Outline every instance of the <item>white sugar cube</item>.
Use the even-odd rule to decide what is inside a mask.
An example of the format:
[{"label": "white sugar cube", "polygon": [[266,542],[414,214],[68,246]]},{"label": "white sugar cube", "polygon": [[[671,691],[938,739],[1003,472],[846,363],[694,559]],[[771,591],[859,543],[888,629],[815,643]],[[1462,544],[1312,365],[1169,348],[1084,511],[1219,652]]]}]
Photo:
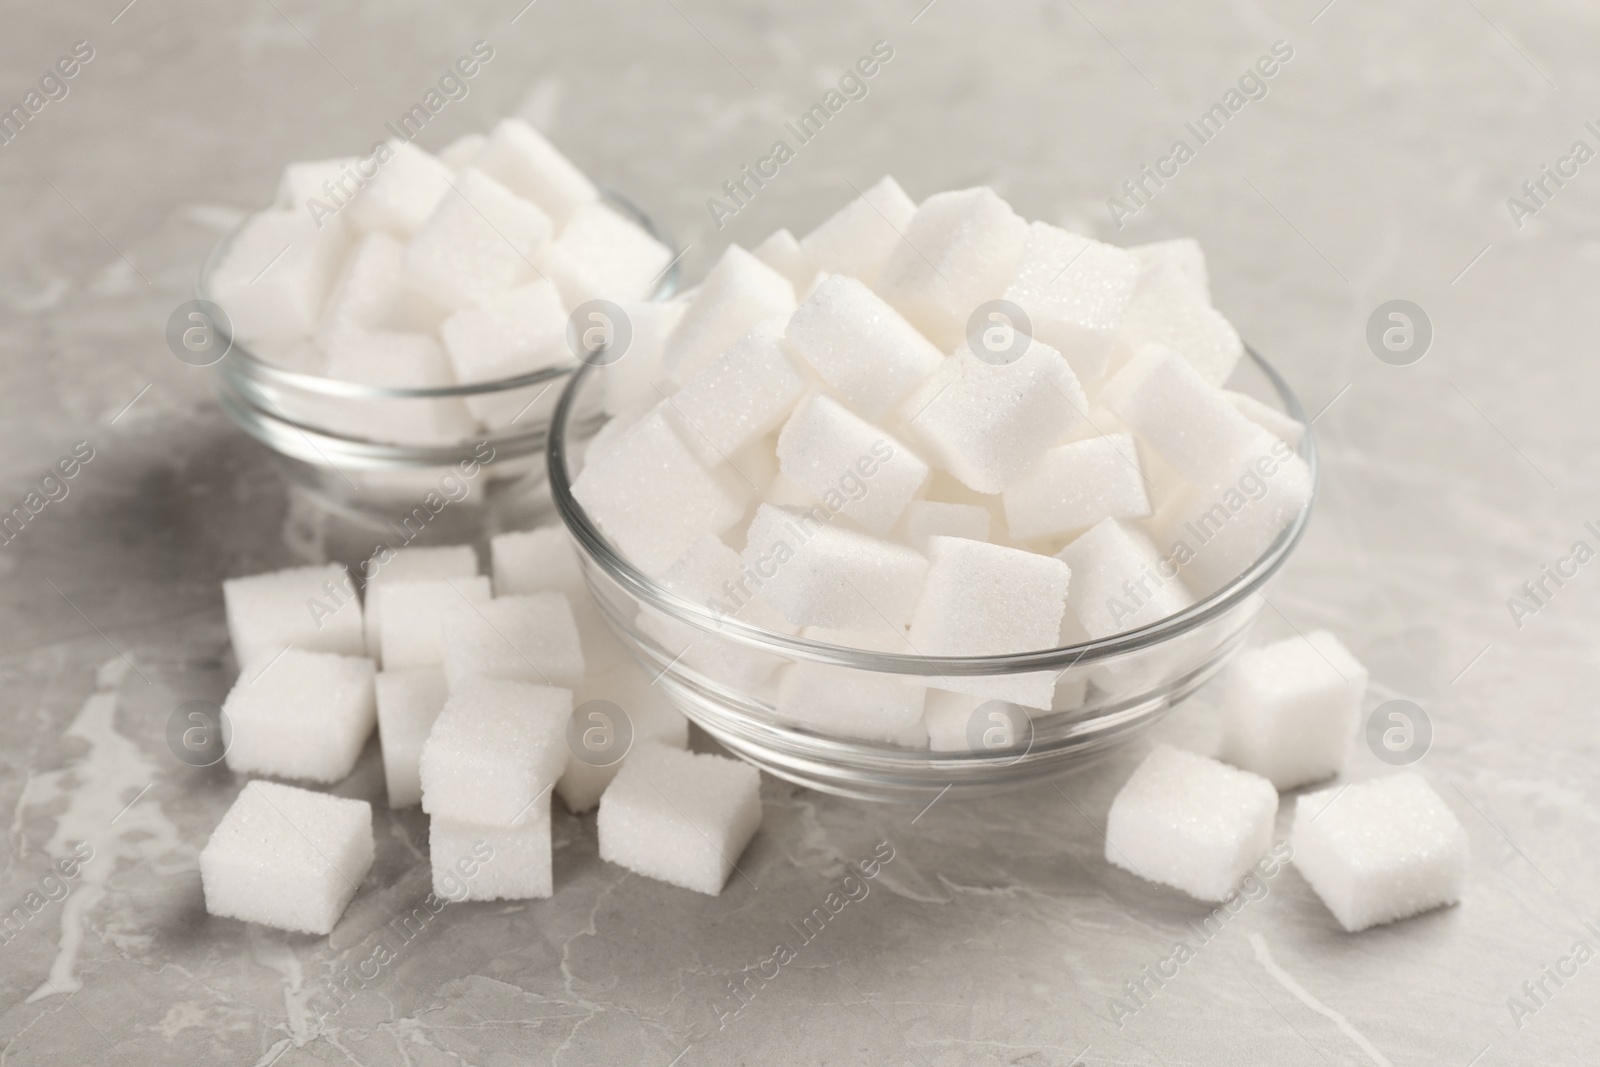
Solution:
[{"label": "white sugar cube", "polygon": [[[1003,706],[1005,702],[992,700],[982,696],[930,688],[927,694],[924,710],[924,726],[927,731],[931,752],[964,752],[977,751],[982,747],[973,743],[972,734],[977,733],[981,739],[985,714],[992,709],[985,705]],[[974,728],[974,717],[979,720],[979,727]]]},{"label": "white sugar cube", "polygon": [[910,546],[920,552],[926,553],[930,539],[935,536],[950,536],[985,542],[990,539],[992,516],[989,510],[981,505],[925,500],[913,500],[907,507],[902,525],[904,538]]},{"label": "white sugar cube", "polygon": [[349,244],[346,227],[339,217],[324,218],[320,227],[304,209],[276,209],[253,214],[230,241],[207,279],[207,295],[224,309],[230,321],[232,339],[247,346],[269,340],[309,336],[316,328],[327,295]]},{"label": "white sugar cube", "polygon": [[459,311],[528,282],[536,276],[535,257],[552,232],[551,219],[535,205],[520,198],[478,169],[468,169],[457,178],[454,187],[417,231],[406,251],[406,263],[414,284],[440,304]]},{"label": "white sugar cube", "polygon": [[1089,401],[1067,362],[1052,348],[1035,339],[1015,361],[999,365],[982,360],[964,344],[901,405],[900,411],[931,462],[946,469],[971,489],[984,493],[998,493],[1039,459],[1050,446],[1072,432],[1085,419]]},{"label": "white sugar cube", "polygon": [[658,410],[634,425],[603,455],[589,458],[572,492],[610,541],[632,562],[647,574],[658,575],[675,561],[702,533],[721,533],[739,520],[745,509],[736,486],[703,468]]},{"label": "white sugar cube", "polygon": [[245,785],[198,856],[206,913],[293,931],[325,935],[331,932],[369,870],[375,854],[371,825],[371,806],[365,801],[337,797],[270,782],[252,781]]},{"label": "white sugar cube", "polygon": [[1333,776],[1341,770],[1350,742],[1356,733],[1368,672],[1333,634],[1321,630],[1241,653],[1228,668],[1223,707],[1223,739],[1221,759],[1269,779],[1280,790],[1288,790]]},{"label": "white sugar cube", "polygon": [[419,804],[421,799],[420,760],[422,747],[447,698],[448,692],[442,670],[437,667],[422,667],[377,673],[374,680],[378,726],[389,807],[402,808]]},{"label": "white sugar cube", "polygon": [[1305,508],[1311,497],[1313,485],[1309,466],[1282,441],[1264,433],[1210,486],[1192,489],[1177,511],[1167,537],[1170,547],[1166,553],[1178,559],[1187,583],[1196,594],[1204,596],[1220,589],[1253,565]]},{"label": "white sugar cube", "polygon": [[680,436],[706,466],[715,466],[740,448],[778,427],[806,388],[806,383],[785,350],[781,328],[762,322],[690,380],[666,401],[666,409]]},{"label": "white sugar cube", "polygon": [[375,176],[367,183],[350,203],[349,214],[352,225],[364,231],[386,231],[401,237],[409,237],[420,228],[446,196],[450,195],[455,175],[448,165],[410,142],[397,142],[391,147],[392,156],[380,165]]},{"label": "white sugar cube", "polygon": [[517,118],[508,118],[497,124],[474,163],[518,195],[536,204],[558,224],[564,224],[582,207],[599,199],[599,192],[587,176],[527,122]]},{"label": "white sugar cube", "polygon": [[348,256],[323,310],[317,336],[323,343],[349,331],[433,332],[445,317],[446,311],[413,286],[404,265],[405,245],[387,232],[365,234]]},{"label": "white sugar cube", "polygon": [[1211,302],[1207,264],[1199,242],[1192,238],[1181,238],[1143,244],[1126,249],[1140,265],[1138,286],[1141,291],[1180,295],[1208,306]]},{"label": "white sugar cube", "polygon": [[332,783],[348,776],[375,724],[374,665],[368,658],[290,649],[273,659],[246,663],[222,707],[233,728],[225,759],[232,772]]},{"label": "white sugar cube", "polygon": [[313,210],[306,201],[316,199],[334,209],[343,200],[359,178],[354,166],[360,161],[354,155],[323,160],[294,162],[287,165],[282,172],[273,207],[285,209],[295,209],[307,212]]},{"label": "white sugar cube", "polygon": [[1101,398],[1122,421],[1194,485],[1207,485],[1228,473],[1236,458],[1258,438],[1262,430],[1238,412],[1219,389],[1205,381],[1198,371],[1171,349],[1150,345],[1119,370],[1105,388]]},{"label": "white sugar cube", "polygon": [[[652,742],[684,749],[688,741],[688,719],[669,703],[663,692],[607,628],[601,632],[592,627],[583,629],[585,650],[590,666],[574,715],[581,727],[619,730],[618,724],[596,721],[597,707],[583,707],[590,701],[606,701],[623,710],[630,736],[629,752]],[[593,809],[628,757],[625,753],[621,761],[601,764],[592,759],[584,760],[574,749],[555,790],[568,810],[578,815]],[[611,738],[600,738],[602,744],[617,744],[614,732]],[[605,665],[602,669],[595,666],[596,659]]]},{"label": "white sugar cube", "polygon": [[478,573],[478,558],[471,545],[448,546],[409,546],[396,549],[385,546],[362,565],[362,574],[366,582],[365,601],[365,648],[368,656],[381,661],[381,604],[384,588],[389,585],[412,581],[475,577]]},{"label": "white sugar cube", "polygon": [[1329,789],[1302,796],[1297,800],[1292,837],[1295,865],[1346,931],[1354,932],[1459,901],[1464,889],[1469,848],[1467,833],[1455,815],[1419,775],[1406,773]]},{"label": "white sugar cube", "polygon": [[468,133],[457,138],[439,152],[439,159],[455,171],[460,171],[472,166],[487,143],[489,137],[480,133]]},{"label": "white sugar cube", "polygon": [[491,598],[489,578],[474,575],[470,577],[398,581],[385,585],[378,607],[381,656],[384,667],[389,670],[443,664],[441,619],[444,614],[465,603],[484,604]]},{"label": "white sugar cube", "polygon": [[1005,295],[1028,315],[1033,337],[1059,350],[1082,382],[1090,385],[1100,380],[1110,359],[1116,334],[1140,273],[1139,262],[1128,252],[1041,222],[1029,226],[1029,234],[1016,273]]},{"label": "white sugar cube", "polygon": [[987,186],[936,194],[922,203],[905,228],[905,239],[895,243],[873,287],[943,351],[950,352],[964,339],[969,319],[981,304],[1002,297],[1015,271],[1027,239],[1028,225]]},{"label": "white sugar cube", "polygon": [[797,293],[803,291],[817,275],[819,269],[807,257],[799,243],[788,229],[778,229],[753,248],[751,253],[788,279]]},{"label": "white sugar cube", "polygon": [[[659,577],[666,590],[739,622],[790,635],[796,628],[757,595],[757,585],[738,554],[714,536],[703,535]],[[724,639],[646,607],[637,616],[640,629],[660,643],[670,659],[717,682],[743,689],[753,688],[768,679],[783,661],[775,655],[742,647],[736,639]]]},{"label": "white sugar cube", "polygon": [[600,372],[603,382],[606,412],[615,415],[652,406],[662,398],[655,385],[662,376],[663,351],[666,339],[688,306],[684,299],[641,303],[624,303],[620,305],[628,319],[631,337],[627,346],[613,362],[605,363]]},{"label": "white sugar cube", "polygon": [[[553,284],[539,279],[487,298],[479,305],[458,312],[444,321],[439,332],[457,378],[463,382],[492,381],[526,374],[573,361],[566,337],[568,314]],[[512,390],[470,397],[465,401],[475,416],[492,425],[509,425],[530,402],[525,390]]]},{"label": "white sugar cube", "polygon": [[822,281],[790,318],[785,332],[790,346],[851,406],[872,420],[882,416],[945,361],[941,352],[886,302],[855,277],[833,274]]},{"label": "white sugar cube", "polygon": [[[783,667],[779,680],[775,708],[778,715],[804,727],[829,736],[863,739],[914,748],[927,747],[927,733],[922,721],[927,687],[915,678],[845,668],[798,660]],[[903,637],[886,639],[880,631],[840,631],[809,628],[801,632],[803,637],[848,647],[905,653],[910,650]]]},{"label": "white sugar cube", "polygon": [[905,508],[929,478],[929,466],[907,446],[824,394],[814,393],[797,405],[777,438],[777,457],[782,475],[834,511],[844,513],[872,533],[885,536],[898,521]]},{"label": "white sugar cube", "polygon": [[532,682],[574,690],[583,682],[584,662],[573,612],[564,593],[541,592],[515,596],[502,596],[481,604],[463,604],[447,611],[441,619],[444,674],[452,694],[477,678],[497,678]]},{"label": "white sugar cube", "polygon": [[533,813],[532,805],[546,796],[563,770],[568,756],[566,730],[573,706],[570,690],[509,680],[479,678],[452,692],[425,742],[420,761],[423,810],[433,816],[459,821],[504,827],[521,826]]},{"label": "white sugar cube", "polygon": [[563,524],[555,523],[527,531],[498,534],[490,539],[494,593],[500,597],[548,591],[563,592],[572,597],[588,596],[576,550]]},{"label": "white sugar cube", "polygon": [[429,819],[429,852],[434,896],[455,902],[471,901],[539,899],[551,897],[553,891],[550,801],[548,793],[535,801],[514,827],[487,826],[437,817]]},{"label": "white sugar cube", "polygon": [[543,274],[556,284],[567,304],[574,307],[591,300],[638,301],[650,297],[661,276],[674,257],[674,252],[633,221],[600,202],[578,206],[557,237],[542,248],[538,263]]},{"label": "white sugar cube", "polygon": [[1224,389],[1222,393],[1241,414],[1286,443],[1292,448],[1297,449],[1307,427],[1292,416],[1247,394]]},{"label": "white sugar cube", "polygon": [[796,625],[859,628],[876,626],[886,619],[895,626],[909,620],[927,573],[928,560],[912,549],[840,527],[823,504],[806,510],[779,508],[763,504],[753,518],[743,556],[744,568],[763,599]]},{"label": "white sugar cube", "polygon": [[[1058,559],[1013,548],[954,537],[936,536],[930,540],[928,575],[910,623],[910,641],[917,652],[929,656],[988,656],[1056,648],[1072,572]],[[999,676],[947,676],[928,679],[931,687],[1013,701],[1026,707],[1049,708],[1058,672],[1043,671]]]},{"label": "white sugar cube", "polygon": [[887,175],[800,240],[800,247],[818,270],[853,276],[871,285],[894,250],[903,240],[918,207],[892,177]]},{"label": "white sugar cube", "polygon": [[1135,442],[1129,433],[1113,433],[1068,443],[1047,450],[1037,461],[1004,488],[1003,500],[1008,528],[1012,537],[1024,541],[1088,527],[1107,518],[1128,519],[1148,517],[1152,511]]},{"label": "white sugar cube", "polygon": [[1118,792],[1107,815],[1106,860],[1149,881],[1173,887],[1203,901],[1223,901],[1270,846],[1279,797],[1267,780],[1192,753],[1163,745],[1155,748]]},{"label": "white sugar cube", "polygon": [[633,751],[601,799],[597,821],[600,858],[646,876],[709,895],[718,895],[762,821],[757,769],[732,759],[650,744]]},{"label": "white sugar cube", "polygon": [[381,386],[411,388],[434,388],[455,384],[455,375],[443,348],[431,334],[410,332],[350,330],[339,333],[324,346],[328,354],[327,375],[338,380]]},{"label": "white sugar cube", "polygon": [[791,315],[796,305],[793,287],[785,277],[737,245],[730,245],[704,280],[663,345],[663,367],[675,383],[685,383],[762,320]]},{"label": "white sugar cube", "polygon": [[228,629],[237,662],[240,666],[273,656],[288,647],[358,656],[363,651],[361,606],[348,571],[341,563],[293,568],[223,581],[223,591]]},{"label": "white sugar cube", "polygon": [[1070,567],[1074,583],[1068,605],[1091,638],[1099,639],[1154,623],[1192,605],[1195,599],[1180,575],[1177,560],[1164,559],[1150,538],[1134,525],[1109,517],[1084,532],[1056,555]]},{"label": "white sugar cube", "polygon": [[1129,302],[1116,338],[1116,350],[1125,353],[1137,353],[1147,345],[1157,345],[1178,352],[1208,384],[1219,386],[1228,379],[1243,354],[1243,346],[1237,331],[1221,313],[1194,298],[1179,294],[1139,291]]}]

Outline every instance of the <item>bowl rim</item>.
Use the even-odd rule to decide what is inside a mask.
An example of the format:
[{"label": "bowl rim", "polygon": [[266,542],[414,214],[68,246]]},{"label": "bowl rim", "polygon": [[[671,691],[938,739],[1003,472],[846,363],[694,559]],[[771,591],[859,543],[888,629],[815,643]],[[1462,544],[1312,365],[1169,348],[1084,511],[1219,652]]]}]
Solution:
[{"label": "bowl rim", "polygon": [[[551,382],[571,374],[583,361],[577,359],[509,377],[435,387],[394,387],[352,382],[283,368],[257,355],[227,332],[229,344],[224,356],[215,364],[220,374],[236,385],[239,380],[291,387],[312,394],[345,399],[439,399],[485,395]],[[677,292],[681,276],[681,261],[687,248],[679,249],[670,233],[632,200],[609,188],[600,187],[601,202],[620,211],[676,254],[659,276],[655,289],[644,300],[650,302],[668,300]],[[196,278],[195,297],[226,309],[210,295],[209,280],[225,254],[254,216],[271,207],[248,212],[212,247]]]},{"label": "bowl rim", "polygon": [[1249,344],[1243,350],[1274,388],[1287,413],[1304,427],[1297,453],[1309,466],[1311,490],[1305,506],[1256,560],[1232,581],[1179,613],[1111,637],[1030,652],[960,657],[884,652],[831,644],[767,630],[712,610],[662,587],[614,548],[574,496],[567,468],[568,442],[577,396],[594,365],[579,365],[564,387],[550,421],[545,453],[551,497],[564,524],[587,557],[633,597],[688,625],[755,649],[794,659],[861,670],[927,677],[968,677],[1063,669],[1090,664],[1155,647],[1196,630],[1228,612],[1261,589],[1291,555],[1309,523],[1317,497],[1320,467],[1310,418],[1285,378]]}]

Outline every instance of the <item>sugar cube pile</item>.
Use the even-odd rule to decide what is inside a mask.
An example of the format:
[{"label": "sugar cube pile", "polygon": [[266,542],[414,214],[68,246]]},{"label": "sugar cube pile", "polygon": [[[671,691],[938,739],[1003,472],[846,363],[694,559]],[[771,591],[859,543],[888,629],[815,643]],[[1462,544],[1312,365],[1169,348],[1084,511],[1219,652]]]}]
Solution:
[{"label": "sugar cube pile", "polygon": [[[240,673],[222,708],[231,731],[224,759],[233,773],[332,786],[351,775],[376,725],[389,808],[421,807],[428,817],[428,845],[434,895],[452,901],[548,898],[556,886],[550,805],[557,796],[574,815],[608,807],[606,797],[641,753],[686,749],[688,724],[610,630],[586,585],[572,540],[559,525],[494,535],[488,542],[492,576],[479,574],[480,555],[470,545],[384,548],[353,572],[340,565],[295,568],[226,581],[224,595]],[[311,933],[329,933],[364,877],[374,850],[369,804],[258,779],[243,789],[202,855],[202,875],[210,913]],[[657,755],[648,779],[624,779],[606,817],[605,855],[630,869],[715,894],[761,819],[756,771],[723,756],[701,755],[684,762]],[[691,852],[662,865],[663,843],[703,839],[712,832],[731,865]],[[706,558],[707,576],[739,556],[721,545],[721,555]],[[921,690],[907,691],[918,703],[900,714],[919,730]],[[632,832],[650,819],[667,837]],[[696,783],[674,784],[685,773]]]},{"label": "sugar cube pile", "polygon": [[[646,575],[719,614],[788,634],[806,630],[834,633],[840,642],[927,656],[1005,655],[1060,647],[1069,629],[1088,641],[1126,633],[1185,611],[1247,570],[1310,502],[1311,472],[1296,450],[1303,427],[1250,395],[1224,389],[1244,351],[1237,334],[1211,305],[1204,255],[1193,240],[1120,248],[1022,217],[987,187],[937,193],[918,204],[887,176],[804,237],[781,229],[751,251],[730,245],[700,284],[634,332],[637,350],[598,370],[608,421],[591,440],[577,468],[572,494],[614,549]],[[637,622],[662,655],[710,683],[748,688],[800,729],[922,747],[930,742],[929,698],[900,692],[908,686],[1051,710],[1084,696],[1057,692],[1060,671],[1017,677],[926,677],[871,693],[868,675],[780,667],[645,609]],[[1110,694],[1160,679],[1101,675]],[[902,710],[922,705],[921,728],[901,723]],[[866,687],[844,698],[823,693],[830,688]]]},{"label": "sugar cube pile", "polygon": [[[285,169],[275,205],[250,216],[231,239],[207,279],[208,294],[227,314],[235,343],[270,363],[303,374],[390,387],[437,387],[519,376],[577,360],[568,336],[569,315],[593,299],[637,306],[650,299],[675,254],[638,223],[604,202],[596,186],[550,142],[522,119],[508,118],[486,136],[467,134],[435,156],[409,141],[385,142],[368,160],[295,163]],[[316,410],[351,435],[392,443],[441,444],[514,422],[543,386],[469,397],[320,405]]]}]

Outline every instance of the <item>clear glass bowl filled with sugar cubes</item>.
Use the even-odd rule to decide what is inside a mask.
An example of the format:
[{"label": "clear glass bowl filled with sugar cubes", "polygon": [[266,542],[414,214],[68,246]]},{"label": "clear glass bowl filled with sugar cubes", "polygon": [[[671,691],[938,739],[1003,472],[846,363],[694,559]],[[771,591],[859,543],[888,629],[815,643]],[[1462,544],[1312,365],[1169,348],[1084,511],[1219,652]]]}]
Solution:
[{"label": "clear glass bowl filled with sugar cubes", "polygon": [[219,244],[202,271],[197,294],[227,350],[215,365],[217,398],[233,421],[274,453],[288,480],[330,511],[374,528],[450,508],[453,527],[468,537],[489,511],[499,526],[523,525],[549,514],[543,450],[560,383],[616,316],[606,296],[629,308],[671,295],[678,277],[671,241],[632,202],[595,186],[525,122],[504,120],[489,135],[467,135],[435,156],[407,143],[389,142],[384,161],[374,156],[289,165],[273,208],[252,214]]},{"label": "clear glass bowl filled with sugar cubes", "polygon": [[[775,775],[819,790],[865,799],[925,804],[946,793],[948,798],[996,793],[1069,772],[1133,738],[1226,665],[1264,605],[1263,591],[1296,547],[1310,517],[1309,496],[1256,555],[1236,565],[1231,547],[1212,540],[1221,569],[1231,572],[1182,611],[1099,640],[1089,640],[1068,609],[1056,646],[996,656],[922,656],[901,640],[876,641],[877,649],[835,644],[826,628],[768,629],[740,610],[756,582],[773,580],[751,570],[700,587],[701,596],[673,589],[617,550],[572,491],[587,449],[603,421],[593,415],[604,391],[605,368],[583,365],[565,386],[553,418],[547,459],[551,494],[579,550],[585,577],[605,618],[676,706],[725,747]],[[1240,363],[1229,384],[1239,406],[1295,440],[1294,452],[1304,463],[1314,486],[1316,454],[1305,413],[1286,381],[1254,350]],[[1240,473],[1243,483],[1212,502],[1192,503],[1194,560],[1202,560],[1208,544],[1226,525],[1249,520],[1249,508],[1266,506],[1271,475]],[[1134,587],[1107,590],[1108,597],[1135,611],[1158,595],[1163,569],[1125,579]],[[740,572],[738,553],[712,550],[700,562],[699,570]],[[796,546],[816,529],[808,519],[777,535],[793,537]],[[1073,566],[1073,581],[1089,581],[1091,563]],[[957,585],[950,595],[995,595]],[[796,562],[768,564],[770,572]]]}]

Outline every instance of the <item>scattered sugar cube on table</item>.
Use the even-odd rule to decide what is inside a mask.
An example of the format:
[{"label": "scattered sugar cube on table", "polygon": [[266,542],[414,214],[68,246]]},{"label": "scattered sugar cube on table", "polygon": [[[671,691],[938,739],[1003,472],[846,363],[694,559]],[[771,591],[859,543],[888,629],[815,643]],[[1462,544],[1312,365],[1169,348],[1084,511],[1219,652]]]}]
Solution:
[{"label": "scattered sugar cube on table", "polygon": [[423,745],[448,696],[444,675],[440,667],[420,667],[394,671],[379,671],[374,678],[377,718],[389,807],[402,808],[418,805],[421,800],[420,760]]},{"label": "scattered sugar cube on table", "polygon": [[582,574],[577,552],[564,525],[555,523],[530,530],[498,534],[489,539],[494,592],[497,597],[549,591],[563,592],[574,598],[590,596]]},{"label": "scattered sugar cube on table", "polygon": [[1227,670],[1223,703],[1223,760],[1267,778],[1280,790],[1288,790],[1333,776],[1342,769],[1350,744],[1357,731],[1368,671],[1333,634],[1323,629],[1240,653]]},{"label": "scattered sugar cube on table", "polygon": [[379,607],[379,626],[383,665],[390,670],[419,666],[442,665],[444,661],[442,619],[445,614],[465,604],[483,604],[492,599],[488,577],[475,575],[469,577],[400,581],[385,584]]},{"label": "scattered sugar cube on table", "polygon": [[291,568],[223,581],[226,620],[235,657],[240,666],[272,657],[288,647],[359,656],[364,650],[362,608],[349,573],[341,563]]},{"label": "scattered sugar cube on table", "polygon": [[365,580],[365,646],[369,657],[381,660],[381,627],[383,591],[389,586],[414,581],[472,578],[478,576],[479,566],[476,551],[471,545],[405,546],[397,549],[386,548],[363,563],[362,574]]},{"label": "scattered sugar cube on table", "polygon": [[1227,897],[1245,874],[1269,848],[1279,799],[1270,781],[1184,750],[1162,745],[1152,750],[1114,798],[1106,824],[1106,860],[1147,880],[1174,887],[1202,901],[1220,901]]},{"label": "scattered sugar cube on table", "polygon": [[[936,536],[930,539],[927,577],[910,622],[910,642],[917,653],[929,656],[987,656],[1056,648],[1072,572],[1061,560],[1014,548],[954,537]],[[1033,708],[1049,708],[1058,670],[1003,675],[929,677],[930,687],[1012,701]]]},{"label": "scattered sugar cube on table", "polygon": [[332,783],[350,774],[375,723],[374,665],[369,658],[291,649],[274,658],[247,663],[222,705],[233,732],[224,758],[232,772]]},{"label": "scattered sugar cube on table", "polygon": [[546,591],[498,598],[479,604],[461,604],[448,610],[441,619],[443,669],[451,693],[479,678],[496,678],[525,681],[575,690],[584,678],[584,659],[574,615],[565,593]]},{"label": "scattered sugar cube on table", "polygon": [[285,930],[324,935],[330,933],[370,869],[374,856],[370,805],[365,801],[341,798],[271,782],[251,781],[246,784],[198,855],[206,911],[212,915],[238,919]]},{"label": "scattered sugar cube on table", "polygon": [[570,690],[516,681],[479,678],[465,684],[451,694],[424,743],[420,763],[423,810],[431,815],[463,822],[509,827],[555,784],[567,761],[566,729],[573,706]]},{"label": "scattered sugar cube on table", "polygon": [[619,761],[602,764],[572,751],[555,791],[569,811],[578,815],[596,808],[604,791],[634,750],[652,743],[683,749],[688,745],[688,719],[669,702],[647,673],[607,630],[604,636],[586,630],[585,649],[598,649],[609,665],[603,670],[590,669],[573,714],[580,728],[620,729],[618,724],[599,721],[593,716],[606,713],[597,707],[584,707],[592,701],[605,701],[618,707],[626,717],[631,738],[628,750]]},{"label": "scattered sugar cube on table", "polygon": [[1469,849],[1467,833],[1455,815],[1420,775],[1406,773],[1327,789],[1297,798],[1292,836],[1293,862],[1345,930],[1354,932],[1460,901],[1464,889]]},{"label": "scattered sugar cube on table", "polygon": [[600,857],[642,875],[705,894],[718,895],[758,828],[762,817],[758,772],[753,766],[731,759],[652,744],[641,746],[630,755],[601,798],[597,821]]},{"label": "scattered sugar cube on table", "polygon": [[428,845],[434,895],[454,902],[549,898],[553,891],[553,874],[550,799],[548,792],[537,799],[512,827],[479,825],[440,817],[430,817]]}]

